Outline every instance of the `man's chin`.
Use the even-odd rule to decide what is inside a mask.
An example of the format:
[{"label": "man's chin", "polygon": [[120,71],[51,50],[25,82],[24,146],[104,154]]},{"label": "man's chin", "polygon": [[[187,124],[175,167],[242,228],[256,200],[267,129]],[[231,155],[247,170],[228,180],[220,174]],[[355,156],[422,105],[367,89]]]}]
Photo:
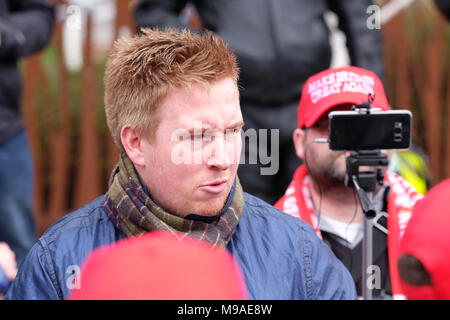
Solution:
[{"label": "man's chin", "polygon": [[345,180],[346,172],[342,173],[332,172],[334,173],[329,173],[325,175],[318,178],[319,181],[323,189],[329,189],[339,187],[345,187]]},{"label": "man's chin", "polygon": [[210,216],[211,216],[215,215],[222,211],[226,203],[227,198],[223,199],[214,199],[214,201],[208,201],[200,202],[193,207],[193,212],[199,215]]},{"label": "man's chin", "polygon": [[193,206],[193,212],[200,215],[211,216],[215,215],[222,211],[228,199],[231,190],[231,186],[227,187],[227,191],[220,195],[207,195],[206,197],[204,193],[196,200],[198,201],[192,202]]}]

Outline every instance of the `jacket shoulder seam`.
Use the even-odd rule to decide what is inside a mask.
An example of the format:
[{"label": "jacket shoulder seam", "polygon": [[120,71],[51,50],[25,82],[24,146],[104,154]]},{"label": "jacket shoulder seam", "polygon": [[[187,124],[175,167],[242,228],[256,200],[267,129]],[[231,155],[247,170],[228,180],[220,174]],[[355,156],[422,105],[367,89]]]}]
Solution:
[{"label": "jacket shoulder seam", "polygon": [[[80,219],[85,218],[89,216],[95,211],[103,208],[103,204],[99,205],[92,208],[88,211],[84,213],[74,214],[73,216],[69,217],[64,221],[61,221],[50,230],[48,234],[44,234],[41,238],[42,239],[46,238],[50,241],[46,241],[47,245],[48,244],[52,243],[55,239],[54,240],[54,235],[67,225],[67,224],[72,222],[76,219]],[[71,213],[75,213],[81,209],[78,210],[73,212]]]},{"label": "jacket shoulder seam", "polygon": [[51,256],[46,242],[45,239],[39,239],[39,244],[43,250],[46,262],[46,268],[43,270],[47,270],[51,280],[52,284],[55,289],[59,299],[63,300],[63,296],[61,288],[57,281],[55,268],[54,263],[54,262]]}]

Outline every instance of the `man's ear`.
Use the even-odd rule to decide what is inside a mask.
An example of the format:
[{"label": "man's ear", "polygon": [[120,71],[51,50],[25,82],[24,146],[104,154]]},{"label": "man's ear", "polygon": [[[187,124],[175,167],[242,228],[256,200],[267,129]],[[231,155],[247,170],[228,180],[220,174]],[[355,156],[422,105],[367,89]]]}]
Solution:
[{"label": "man's ear", "polygon": [[302,129],[298,128],[296,128],[293,134],[293,140],[296,151],[297,156],[301,159],[304,159],[305,143],[305,139],[306,131]]},{"label": "man's ear", "polygon": [[130,127],[128,124],[122,127],[120,135],[123,148],[130,159],[135,165],[139,166],[143,166],[145,165],[143,149],[143,143],[142,138],[135,129]]}]

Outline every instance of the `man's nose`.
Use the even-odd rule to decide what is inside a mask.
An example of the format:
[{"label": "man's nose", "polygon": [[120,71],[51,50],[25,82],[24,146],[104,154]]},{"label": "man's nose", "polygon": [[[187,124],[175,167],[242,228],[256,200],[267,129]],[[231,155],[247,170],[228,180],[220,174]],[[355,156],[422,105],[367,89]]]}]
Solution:
[{"label": "man's nose", "polygon": [[225,170],[229,168],[233,163],[232,158],[234,157],[230,154],[233,148],[227,145],[227,143],[223,137],[215,137],[210,145],[212,150],[208,150],[208,157],[206,160],[207,167],[216,168],[220,170]]}]

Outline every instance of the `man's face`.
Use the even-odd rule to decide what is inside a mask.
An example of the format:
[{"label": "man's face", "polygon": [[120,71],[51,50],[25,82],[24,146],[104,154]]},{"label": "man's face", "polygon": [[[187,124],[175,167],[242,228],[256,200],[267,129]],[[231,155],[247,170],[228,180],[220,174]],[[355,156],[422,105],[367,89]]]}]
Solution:
[{"label": "man's face", "polygon": [[[305,160],[309,172],[322,188],[329,188],[337,186],[343,186],[345,182],[346,170],[346,158],[350,153],[343,151],[334,151],[330,149],[328,143],[317,143],[312,141],[318,138],[323,138],[328,139],[329,132],[328,131],[328,112],[319,119],[314,126],[303,130],[303,137],[295,142],[298,156]],[[375,170],[369,167],[361,166],[358,171]],[[390,149],[381,151],[387,155],[389,160],[391,156]],[[382,171],[386,171],[386,167],[381,167]],[[301,146],[300,150],[297,145]]]},{"label": "man's face", "polygon": [[304,138],[303,143],[305,147],[303,156],[307,163],[310,172],[314,177],[318,181],[325,186],[334,186],[343,185],[346,173],[346,165],[345,161],[346,155],[344,151],[331,151],[327,143],[318,143],[312,142],[318,138],[328,138],[328,116],[324,116],[312,127],[304,130]]},{"label": "man's face", "polygon": [[240,132],[243,125],[243,120],[240,108],[238,87],[235,82],[229,77],[211,84],[210,89],[199,85],[193,85],[189,91],[183,88],[172,89],[162,102],[160,112],[160,122],[154,137],[151,141],[143,138],[142,145],[145,166],[137,168],[152,197],[161,207],[172,213],[182,217],[190,213],[209,215],[217,214],[223,208],[233,184],[239,163],[242,142]]}]

